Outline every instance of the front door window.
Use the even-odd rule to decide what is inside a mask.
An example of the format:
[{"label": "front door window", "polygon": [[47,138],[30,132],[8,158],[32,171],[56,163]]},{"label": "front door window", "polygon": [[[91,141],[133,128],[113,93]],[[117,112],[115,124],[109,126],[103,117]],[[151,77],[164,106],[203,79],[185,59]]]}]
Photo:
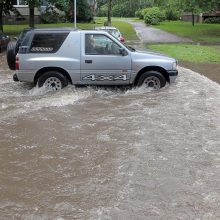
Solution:
[{"label": "front door window", "polygon": [[120,46],[115,42],[106,36],[101,34],[86,34],[85,37],[85,54],[88,55],[121,55],[120,52]]}]

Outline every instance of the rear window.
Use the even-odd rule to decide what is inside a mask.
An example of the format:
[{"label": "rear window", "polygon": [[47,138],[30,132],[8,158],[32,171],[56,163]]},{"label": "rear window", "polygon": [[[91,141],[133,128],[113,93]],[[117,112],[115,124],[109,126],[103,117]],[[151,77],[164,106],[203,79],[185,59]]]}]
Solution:
[{"label": "rear window", "polygon": [[31,53],[56,53],[59,49],[63,43],[67,36],[69,32],[64,32],[66,33],[43,33],[35,34],[33,38],[30,50]]}]

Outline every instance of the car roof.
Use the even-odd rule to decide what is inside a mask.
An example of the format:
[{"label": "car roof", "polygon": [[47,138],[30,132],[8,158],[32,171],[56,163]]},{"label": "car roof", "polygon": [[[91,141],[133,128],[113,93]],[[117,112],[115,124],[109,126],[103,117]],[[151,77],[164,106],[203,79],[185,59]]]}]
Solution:
[{"label": "car roof", "polygon": [[102,26],[100,27],[96,27],[96,29],[105,30],[119,30],[115,27],[111,26]]},{"label": "car roof", "polygon": [[59,27],[57,28],[36,28],[24,29],[24,31],[28,31],[39,32],[50,32],[50,31],[54,32],[71,31],[76,31],[81,29],[70,27]]}]

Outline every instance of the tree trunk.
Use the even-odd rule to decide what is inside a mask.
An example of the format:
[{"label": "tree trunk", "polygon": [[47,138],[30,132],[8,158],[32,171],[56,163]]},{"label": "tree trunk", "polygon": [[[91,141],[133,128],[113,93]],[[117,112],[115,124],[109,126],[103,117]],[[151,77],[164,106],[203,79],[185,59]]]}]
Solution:
[{"label": "tree trunk", "polygon": [[0,1],[0,30],[3,31],[3,3],[4,2]]},{"label": "tree trunk", "polygon": [[111,26],[111,22],[112,10],[112,0],[108,0],[108,9],[107,22],[108,26]]},{"label": "tree trunk", "polygon": [[194,27],[195,23],[195,16],[193,12],[192,14],[192,24]]},{"label": "tree trunk", "polygon": [[34,28],[35,21],[34,20],[34,6],[33,2],[30,2],[29,5],[29,27]]}]

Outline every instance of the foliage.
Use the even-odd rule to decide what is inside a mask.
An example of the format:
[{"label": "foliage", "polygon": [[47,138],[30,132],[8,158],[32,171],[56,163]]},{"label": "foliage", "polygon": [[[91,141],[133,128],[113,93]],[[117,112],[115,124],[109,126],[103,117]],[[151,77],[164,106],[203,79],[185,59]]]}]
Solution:
[{"label": "foliage", "polygon": [[177,11],[177,10],[170,8],[169,8],[165,10],[166,20],[172,21],[179,20],[180,16],[180,15]]},{"label": "foliage", "polygon": [[209,0],[211,1],[203,0],[182,0],[180,4],[180,6],[183,10],[183,11],[187,12],[191,12],[193,16],[192,23],[194,27],[194,15],[203,12],[208,12],[213,11],[217,8],[219,4],[219,0]]},{"label": "foliage", "polygon": [[68,8],[70,4],[70,1],[56,0],[48,0],[49,4],[54,6],[60,10],[65,12]]},{"label": "foliage", "polygon": [[[136,11],[143,8],[150,7],[153,5],[154,0],[141,0],[137,1],[131,0],[112,0],[112,12],[113,16],[122,17],[120,16],[129,17],[134,17]],[[99,0],[97,1],[98,5],[97,16],[106,16],[107,14],[107,13],[105,14],[106,7],[108,7],[108,0]]]},{"label": "foliage", "polygon": [[25,0],[25,2],[30,6],[28,7],[32,6],[36,7],[40,6],[40,0]]},{"label": "foliage", "polygon": [[[80,21],[92,21],[93,17],[93,15],[91,9],[88,4],[87,0],[77,0],[77,19]],[[72,0],[71,1],[72,3]]]},{"label": "foliage", "polygon": [[0,10],[2,10],[5,14],[9,14],[13,7],[13,1],[11,0],[0,0]]},{"label": "foliage", "polygon": [[142,10],[143,9],[138,9],[135,13],[135,17],[138,17],[139,19],[143,19]]},{"label": "foliage", "polygon": [[151,25],[156,25],[165,20],[166,19],[165,14],[160,8],[156,7],[151,7],[153,8],[147,8],[149,9],[145,10],[144,19],[146,24]]},{"label": "foliage", "polygon": [[220,17],[211,17],[213,18],[209,18],[205,19],[204,23],[211,24],[220,24]]},{"label": "foliage", "polygon": [[182,0],[180,5],[183,9],[185,11],[194,13],[205,12],[203,11],[208,12],[214,10],[215,10],[219,3],[219,0],[209,0],[211,1],[203,0]]},{"label": "foliage", "polygon": [[62,14],[56,11],[55,11],[53,7],[48,7],[45,12],[41,14],[41,19],[42,23],[46,24],[53,23],[61,23],[65,22],[65,16]]},{"label": "foliage", "polygon": [[118,4],[114,6],[113,5],[112,14],[115,17],[132,17],[134,16],[133,11],[132,9],[131,11],[127,4]]},{"label": "foliage", "polygon": [[97,13],[98,18],[99,17],[103,17],[107,16],[108,7],[106,3],[105,5],[102,5],[99,9],[98,7]]},{"label": "foliage", "polygon": [[11,0],[0,0],[0,30],[3,31],[3,13],[8,14],[13,10],[13,1]]},{"label": "foliage", "polygon": [[[72,22],[74,19],[74,15],[73,10],[74,6],[73,4],[73,0],[69,0],[65,1],[61,0],[48,0],[51,4],[55,6],[56,8],[65,13],[65,19],[68,21]],[[76,18],[77,16],[77,21],[90,21],[93,19],[93,15],[89,5],[88,4],[87,0],[78,0],[76,1],[77,7],[77,11]]]}]

